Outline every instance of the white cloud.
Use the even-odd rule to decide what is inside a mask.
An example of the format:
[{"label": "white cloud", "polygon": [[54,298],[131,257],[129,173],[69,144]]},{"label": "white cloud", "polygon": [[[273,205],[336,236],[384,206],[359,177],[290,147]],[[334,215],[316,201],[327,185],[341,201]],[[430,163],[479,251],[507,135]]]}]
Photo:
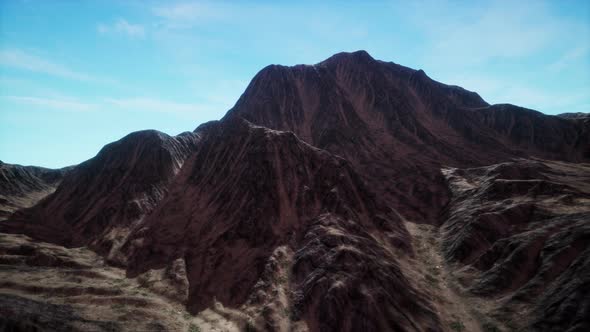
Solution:
[{"label": "white cloud", "polygon": [[34,106],[36,107],[47,108],[65,111],[71,111],[82,112],[94,110],[98,109],[98,105],[82,102],[76,99],[68,98],[48,98],[42,97],[20,96],[4,96],[0,97],[13,102]]},{"label": "white cloud", "polygon": [[99,24],[97,27],[97,31],[102,34],[117,33],[126,35],[130,37],[139,38],[145,38],[145,29],[143,25],[137,24],[132,24],[124,19],[119,19],[111,24]]},{"label": "white cloud", "polygon": [[98,79],[87,74],[73,70],[63,65],[49,61],[43,58],[18,49],[5,49],[0,51],[0,65],[40,73],[56,76],[64,78],[82,81],[98,81]]}]

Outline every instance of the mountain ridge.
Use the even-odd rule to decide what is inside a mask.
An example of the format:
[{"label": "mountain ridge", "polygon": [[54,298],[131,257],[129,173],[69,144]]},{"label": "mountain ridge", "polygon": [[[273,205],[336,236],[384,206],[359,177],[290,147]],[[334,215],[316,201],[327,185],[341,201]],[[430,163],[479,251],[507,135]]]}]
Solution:
[{"label": "mountain ridge", "polygon": [[19,209],[29,207],[47,195],[53,192],[66,173],[71,170],[74,166],[66,167],[58,169],[52,169],[34,166],[25,166],[14,164],[8,164],[0,161],[0,191],[0,220],[7,218],[13,212]]},{"label": "mountain ridge", "polygon": [[[350,160],[365,174],[375,174],[385,177],[398,177],[417,168],[422,172],[429,173],[429,180],[441,178],[439,169],[442,164],[459,167],[488,165],[516,157],[531,155],[553,159],[566,159],[574,161],[589,160],[590,150],[584,143],[589,141],[588,124],[576,123],[507,104],[489,105],[475,93],[433,81],[422,72],[395,64],[375,60],[364,51],[338,54],[314,66],[268,66],[257,74],[235,105],[221,120],[236,116],[241,117],[253,123],[274,129],[291,131],[308,143]],[[414,190],[409,183],[379,188],[383,192],[395,192],[393,199],[404,199],[395,206],[400,209],[410,201],[416,201],[409,206],[413,211],[408,211],[412,218],[421,218],[426,222],[433,222],[437,214],[421,215],[420,210],[432,204],[443,206],[444,202],[421,201],[404,195]],[[389,171],[375,167],[375,160],[385,160],[406,165]],[[417,184],[417,192],[426,191],[430,183]],[[373,180],[375,186],[381,186],[383,181]],[[441,188],[446,186],[439,181]]]}]

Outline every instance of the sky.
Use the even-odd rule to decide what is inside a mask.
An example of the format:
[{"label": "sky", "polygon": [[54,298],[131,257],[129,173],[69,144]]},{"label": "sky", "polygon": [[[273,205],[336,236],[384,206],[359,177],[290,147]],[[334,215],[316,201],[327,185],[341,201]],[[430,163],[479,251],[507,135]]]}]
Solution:
[{"label": "sky", "polygon": [[255,74],[269,64],[295,65],[317,63],[338,52],[365,49],[375,58],[423,70],[433,79],[478,92],[488,103],[510,103],[551,114],[567,112],[590,112],[590,1],[324,1],[208,1],[0,0],[0,161],[55,168],[76,164],[93,157],[106,144],[137,130],[155,129],[174,135],[195,129],[200,123],[220,118],[232,107]]}]

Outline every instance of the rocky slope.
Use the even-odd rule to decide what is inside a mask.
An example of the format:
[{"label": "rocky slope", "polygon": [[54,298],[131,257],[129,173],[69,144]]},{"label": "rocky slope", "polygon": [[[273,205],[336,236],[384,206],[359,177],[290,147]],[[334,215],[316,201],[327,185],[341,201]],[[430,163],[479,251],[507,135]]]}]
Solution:
[{"label": "rocky slope", "polygon": [[53,192],[64,176],[71,167],[59,169],[49,169],[41,167],[7,164],[0,161],[0,220],[6,219],[11,214],[18,209],[30,207],[49,194]]},{"label": "rocky slope", "polygon": [[[293,133],[276,131],[256,126],[242,120],[231,119],[210,128],[208,133],[176,179],[168,196],[144,222],[144,227],[133,234],[127,243],[128,263],[133,275],[178,259],[185,261],[189,283],[188,308],[195,313],[210,306],[214,299],[235,307],[247,303],[260,309],[276,300],[271,290],[288,282],[290,286],[283,302],[274,304],[264,312],[252,313],[255,327],[288,329],[302,319],[312,330],[335,331],[346,329],[381,330],[421,328],[436,328],[438,319],[427,303],[405,277],[397,260],[411,253],[408,235],[398,215],[381,200],[368,190],[348,162],[300,141]],[[276,260],[286,260],[280,267],[287,272],[278,280],[261,278],[267,269],[278,269]],[[341,306],[353,297],[364,304],[364,310],[357,311]],[[390,321],[380,321],[383,310],[391,313]],[[370,275],[358,274],[361,267],[373,271]],[[285,319],[284,311],[289,311],[292,316]]]},{"label": "rocky slope", "polygon": [[[565,119],[510,105],[489,105],[474,92],[433,81],[422,71],[376,60],[365,52],[341,53],[313,66],[269,66],[256,75],[240,99],[223,119],[199,126],[195,131],[173,137],[154,131],[136,132],[102,149],[97,156],[69,171],[55,192],[32,207],[19,210],[0,224],[4,239],[0,244],[0,260],[8,282],[0,286],[0,300],[18,309],[0,312],[5,326],[16,326],[10,315],[18,315],[31,326],[42,320],[55,324],[74,316],[72,329],[94,328],[131,330],[132,326],[95,303],[110,303],[119,295],[141,307],[147,300],[128,299],[139,286],[162,307],[186,308],[186,321],[158,317],[153,329],[195,329],[297,331],[345,331],[368,330],[395,331],[485,331],[585,329],[587,322],[588,255],[590,123],[582,119]],[[68,293],[48,291],[46,298],[36,297],[28,281],[17,281],[19,272],[39,273],[55,284],[76,264],[110,271],[119,278],[124,270],[128,285],[115,294],[104,285],[90,291],[93,277],[83,278],[77,292],[92,294],[62,315]],[[145,311],[133,309],[125,317],[148,329]],[[55,321],[47,318],[42,308],[60,313]]]},{"label": "rocky slope", "polygon": [[[446,220],[442,227],[443,240],[442,244],[443,252],[448,261],[459,261],[464,267],[459,271],[469,292],[482,296],[500,298],[501,306],[494,314],[520,317],[511,321],[523,328],[545,330],[584,330],[590,328],[588,320],[588,287],[590,283],[589,264],[590,244],[590,164],[578,164],[522,159],[491,166],[467,169],[446,169],[445,173],[454,194],[445,214]],[[524,310],[530,311],[531,320],[523,320],[522,316]]]}]

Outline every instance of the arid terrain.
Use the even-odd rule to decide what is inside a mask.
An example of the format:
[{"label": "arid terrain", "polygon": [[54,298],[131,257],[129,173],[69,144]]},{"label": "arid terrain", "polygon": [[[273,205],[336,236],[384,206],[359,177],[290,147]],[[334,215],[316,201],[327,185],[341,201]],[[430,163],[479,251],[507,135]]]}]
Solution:
[{"label": "arid terrain", "polygon": [[570,331],[590,331],[590,117],[582,112],[553,116],[508,104],[490,105],[476,93],[432,80],[424,71],[373,59],[367,52],[339,53],[315,65],[267,66],[256,75],[238,101],[221,120],[208,122],[175,137],[153,130],[132,133],[104,147],[95,157],[75,166],[57,170],[0,163],[0,331]]}]

